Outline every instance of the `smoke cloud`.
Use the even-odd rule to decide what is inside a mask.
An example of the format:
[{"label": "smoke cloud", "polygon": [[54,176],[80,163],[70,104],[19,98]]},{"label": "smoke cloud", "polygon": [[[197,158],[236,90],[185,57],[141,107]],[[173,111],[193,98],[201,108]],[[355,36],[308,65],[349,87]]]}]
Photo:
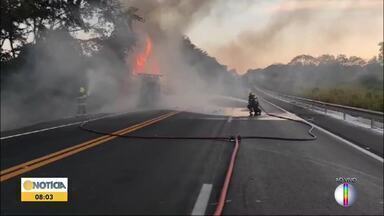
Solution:
[{"label": "smoke cloud", "polygon": [[[154,43],[153,44],[154,56],[159,63],[160,71],[166,84],[166,89],[170,94],[164,95],[162,105],[166,107],[173,106],[186,108],[207,106],[210,100],[209,93],[213,94],[234,93],[241,91],[230,85],[225,85],[223,78],[219,76],[215,77],[215,80],[208,80],[212,73],[218,69],[214,67],[204,66],[205,72],[201,73],[202,66],[199,62],[191,63],[194,54],[185,54],[185,34],[192,25],[200,21],[210,14],[211,9],[218,2],[213,0],[199,0],[193,1],[173,0],[151,1],[138,1],[122,1],[126,7],[132,7],[140,8],[140,13],[146,20],[145,25],[136,25],[136,33],[142,41],[148,34]],[[222,70],[217,73],[225,75],[228,72],[224,66]]]},{"label": "smoke cloud", "polygon": [[[151,108],[172,108],[185,109],[193,107],[198,111],[201,107],[208,105],[212,95],[222,94],[233,95],[240,91],[232,84],[240,82],[240,78],[233,74],[228,72],[225,66],[217,64],[215,60],[199,51],[185,39],[185,33],[191,24],[198,21],[210,13],[213,1],[200,0],[192,1],[172,0],[164,1],[121,1],[121,10],[125,10],[135,6],[138,10],[137,14],[145,19],[145,23],[135,22],[132,27],[126,26],[114,32],[113,38],[104,40],[102,48],[97,46],[99,39],[93,40],[86,36],[75,39],[64,30],[47,31],[43,41],[38,43],[31,48],[30,52],[23,52],[19,57],[23,63],[8,77],[2,78],[1,105],[1,131],[8,130],[40,122],[75,116],[77,107],[76,100],[80,86],[86,87],[88,92],[87,107],[89,113],[132,111]],[[143,99],[154,92],[140,76],[135,76],[132,70],[137,55],[145,49],[145,41],[147,37],[151,38],[153,45],[153,52],[150,57],[156,60],[159,64],[161,92],[156,98],[159,102],[156,107],[144,106],[139,106]],[[83,51],[90,48],[95,50],[91,56],[80,55]],[[131,47],[131,50],[120,50],[120,47]],[[79,43],[79,39],[84,41]]]},{"label": "smoke cloud", "polygon": [[[226,26],[222,34],[235,34],[230,32],[224,33],[230,29],[238,35],[218,44],[215,40],[205,41],[201,46],[207,49],[209,53],[218,58],[220,62],[237,69],[240,73],[244,73],[251,68],[265,67],[271,64],[288,62],[294,57],[301,54],[308,54],[316,56],[324,54],[339,54],[354,55],[369,58],[377,54],[377,43],[382,40],[383,28],[383,1],[365,1],[345,0],[341,1],[295,0],[289,0],[271,4],[267,6],[260,6],[258,10],[263,9],[264,18],[249,16],[250,27],[241,31],[235,26]],[[235,19],[243,15],[238,13],[234,15],[229,10],[227,15]],[[202,39],[195,35],[196,40]],[[255,4],[267,1],[259,1]]]}]

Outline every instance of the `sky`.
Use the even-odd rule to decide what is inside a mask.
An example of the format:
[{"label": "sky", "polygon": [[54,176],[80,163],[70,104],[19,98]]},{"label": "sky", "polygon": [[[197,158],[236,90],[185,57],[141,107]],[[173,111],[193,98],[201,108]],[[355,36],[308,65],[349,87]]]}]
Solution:
[{"label": "sky", "polygon": [[186,34],[197,46],[207,51],[210,55],[215,57],[221,63],[233,68],[240,74],[244,73],[249,69],[262,68],[275,63],[287,63],[294,57],[301,54],[307,54],[315,56],[326,54],[356,56],[369,59],[378,54],[378,43],[383,40],[383,0],[214,0],[208,13],[197,19],[188,27]]},{"label": "sky", "polygon": [[[297,55],[305,54],[315,56],[319,56],[323,54],[358,56],[367,60],[378,54],[378,43],[383,40],[383,0],[145,0],[120,0],[129,6],[133,5],[140,9],[139,14],[147,18],[146,25],[153,27],[166,29],[171,35],[175,32],[181,33],[190,37],[191,41],[230,69],[235,69],[239,74],[243,74],[249,69],[263,68],[276,63],[287,63]],[[3,47],[7,48],[9,45],[6,40]]]}]

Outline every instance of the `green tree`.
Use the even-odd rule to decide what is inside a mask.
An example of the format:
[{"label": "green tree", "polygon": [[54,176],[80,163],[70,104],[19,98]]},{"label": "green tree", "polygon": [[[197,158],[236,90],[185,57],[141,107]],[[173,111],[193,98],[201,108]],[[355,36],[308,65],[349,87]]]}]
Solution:
[{"label": "green tree", "polygon": [[[45,31],[64,30],[71,33],[78,31],[82,31],[87,32],[92,30],[102,36],[106,36],[109,29],[114,29],[109,24],[113,25],[117,17],[121,17],[122,13],[119,11],[121,7],[119,0],[28,0],[2,0],[0,11],[1,13],[1,30],[0,34],[1,50],[1,62],[17,57],[22,47],[29,43],[36,43],[43,36]],[[128,17],[143,20],[142,18],[135,14],[136,10],[130,12]],[[92,24],[92,19],[98,18],[97,24]]]}]

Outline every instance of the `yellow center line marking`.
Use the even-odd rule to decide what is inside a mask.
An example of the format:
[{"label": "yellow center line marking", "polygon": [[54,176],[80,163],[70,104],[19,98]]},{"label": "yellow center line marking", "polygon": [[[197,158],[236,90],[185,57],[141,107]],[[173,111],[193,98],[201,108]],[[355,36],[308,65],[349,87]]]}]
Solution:
[{"label": "yellow center line marking", "polygon": [[112,135],[105,135],[82,143],[47,155],[32,160],[9,168],[1,171],[0,173],[1,177],[0,178],[0,183],[6,180],[38,168],[51,163],[72,155],[85,150],[104,143],[116,138],[118,136],[112,136],[115,135],[123,135],[137,130],[158,122],[179,113],[180,112],[171,112],[160,116],[137,124],[124,129],[113,132]]},{"label": "yellow center line marking", "polygon": [[[74,149],[80,148],[96,142],[99,141],[105,140],[106,138],[113,137],[115,137],[111,135],[106,135],[99,137],[85,142],[74,146],[70,147],[64,149],[45,156],[20,164],[7,169],[0,172],[0,175],[3,175],[12,171],[25,167],[43,160],[45,160],[60,154],[70,151]],[[143,125],[146,125],[154,121],[159,121],[163,119],[169,115],[171,113],[166,114],[146,121],[129,127],[112,133],[110,134],[117,135],[123,135],[121,134],[128,130],[134,129]]]}]

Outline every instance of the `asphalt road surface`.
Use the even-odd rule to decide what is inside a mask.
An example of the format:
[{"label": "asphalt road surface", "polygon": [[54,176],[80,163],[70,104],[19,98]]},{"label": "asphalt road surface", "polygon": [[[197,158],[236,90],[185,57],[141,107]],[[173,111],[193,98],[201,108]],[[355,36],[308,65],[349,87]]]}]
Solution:
[{"label": "asphalt road surface", "polygon": [[[260,117],[249,118],[243,108],[224,108],[211,114],[194,113],[185,111],[176,113],[170,110],[144,111],[111,116],[88,122],[84,127],[98,132],[111,133],[118,131],[120,135],[151,137],[151,139],[127,138],[97,134],[81,129],[78,124],[11,137],[10,136],[31,131],[44,129],[39,125],[25,129],[2,133],[1,148],[1,214],[110,214],[213,214],[216,209],[234,146],[233,142],[211,139],[154,139],[154,137],[202,137],[263,136],[293,138],[308,138],[308,126],[295,122],[267,116],[264,112]],[[240,145],[226,199],[223,214],[323,214],[353,214],[357,215],[368,214],[383,215],[383,162],[376,159],[346,144],[341,140],[324,132],[315,129],[316,141],[289,141],[262,139],[241,139]],[[20,202],[20,177],[67,177],[69,182],[69,201],[56,203],[42,202]],[[354,185],[358,193],[355,204],[346,208],[337,204],[334,197],[335,188],[340,184],[336,182],[336,177],[353,177],[358,179]],[[297,118],[266,102],[262,102],[262,106],[270,113]],[[49,124],[50,128],[65,123],[58,121]],[[233,107],[240,107],[237,101]]]}]

